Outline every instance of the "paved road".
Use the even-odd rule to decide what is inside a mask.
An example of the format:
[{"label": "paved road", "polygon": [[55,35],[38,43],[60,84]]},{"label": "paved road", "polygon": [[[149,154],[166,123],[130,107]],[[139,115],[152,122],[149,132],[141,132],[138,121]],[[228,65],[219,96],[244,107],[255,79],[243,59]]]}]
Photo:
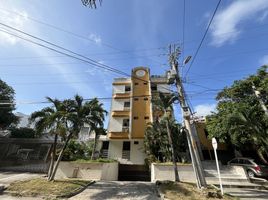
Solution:
[{"label": "paved road", "polygon": [[242,200],[267,200],[268,198],[268,190],[253,189],[247,188],[224,188],[224,192],[227,193],[228,193],[233,196],[237,197]]},{"label": "paved road", "polygon": [[91,185],[81,193],[69,199],[70,200],[107,200],[105,199],[114,200],[158,200],[159,198],[157,195],[157,191],[155,185],[155,184],[148,182],[123,182],[113,181],[105,182],[99,181],[92,185]]},{"label": "paved road", "polygon": [[26,180],[39,177],[43,174],[26,173],[22,173],[8,172],[0,172],[0,186],[1,184],[4,185],[8,185],[13,182],[17,181]]}]

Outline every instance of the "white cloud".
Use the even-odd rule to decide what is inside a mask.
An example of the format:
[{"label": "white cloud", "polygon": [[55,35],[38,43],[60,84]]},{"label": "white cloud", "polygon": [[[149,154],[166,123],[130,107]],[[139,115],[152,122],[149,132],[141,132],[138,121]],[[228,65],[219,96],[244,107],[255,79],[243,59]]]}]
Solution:
[{"label": "white cloud", "polygon": [[268,55],[266,55],[262,57],[259,61],[260,65],[268,65]]},{"label": "white cloud", "polygon": [[89,35],[89,39],[94,41],[96,44],[100,45],[102,42],[102,40],[100,36],[92,33]]},{"label": "white cloud", "polygon": [[[24,27],[27,21],[28,15],[26,11],[18,11],[14,9],[10,11],[18,13],[18,15],[15,15],[10,12],[4,11],[5,10],[0,10],[0,21],[5,24],[9,26],[13,27],[17,29],[22,29],[23,25]],[[20,39],[17,38],[4,32],[0,32],[0,44],[4,45],[7,44],[15,45]],[[3,26],[1,26],[1,30],[7,30],[8,32],[12,32],[9,29]]]},{"label": "white cloud", "polygon": [[255,15],[260,15],[263,20],[266,16],[265,12],[267,12],[268,6],[268,0],[236,0],[226,8],[218,12],[218,13],[215,17],[211,27],[212,42],[211,44],[218,47],[226,43],[231,43],[235,41],[238,37],[242,31],[242,30],[239,26],[243,21],[251,19],[255,19],[256,22],[259,19]]},{"label": "white cloud", "polygon": [[202,104],[195,106],[194,110],[195,110],[197,116],[206,116],[210,114],[211,114],[212,111],[215,111],[216,107],[216,104]]}]

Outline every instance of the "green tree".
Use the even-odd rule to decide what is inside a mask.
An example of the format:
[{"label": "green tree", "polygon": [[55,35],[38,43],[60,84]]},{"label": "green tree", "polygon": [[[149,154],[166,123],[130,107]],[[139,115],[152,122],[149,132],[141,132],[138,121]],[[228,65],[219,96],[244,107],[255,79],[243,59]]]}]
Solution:
[{"label": "green tree", "polygon": [[13,112],[15,109],[15,105],[14,101],[15,101],[14,95],[15,97],[15,92],[13,88],[0,79],[0,104],[1,102],[0,111],[0,129],[6,129],[12,126],[12,125],[16,125],[19,121],[19,118],[13,114]]},{"label": "green tree", "polygon": [[268,118],[260,104],[260,99],[257,98],[252,88],[253,84],[259,92],[260,90],[260,97],[267,107],[268,99],[267,100],[268,92],[268,81],[267,66],[262,66],[258,71],[256,75],[249,76],[248,78],[234,82],[232,86],[224,88],[216,97],[218,101],[217,112],[209,116],[207,122],[207,127],[210,137],[217,137],[222,142],[230,143],[238,149],[245,149],[245,147],[250,147],[256,150],[259,157],[263,162],[267,163],[268,153]]},{"label": "green tree", "polygon": [[[92,128],[102,128],[106,112],[103,108],[103,104],[102,104],[95,98],[89,101],[85,101],[81,96],[77,95],[72,99],[68,99],[61,101],[55,99],[47,98],[52,103],[52,107],[48,107],[36,112],[31,115],[31,120],[35,122],[35,126],[37,131],[48,131],[55,134],[55,138],[54,142],[58,141],[57,140],[57,136],[60,135],[64,143],[59,153],[56,163],[54,165],[55,155],[55,148],[53,151],[54,156],[52,162],[51,169],[49,173],[48,179],[49,181],[54,180],[57,169],[60,162],[69,143],[72,138],[76,138],[84,125],[84,124],[88,124]],[[56,148],[56,145],[53,146]]]},{"label": "green tree", "polygon": [[33,138],[37,137],[36,131],[34,129],[25,127],[17,128],[13,127],[9,129],[11,133],[10,137],[13,138]]},{"label": "green tree", "polygon": [[[178,169],[177,168],[175,153],[175,149],[172,135],[171,128],[171,121],[173,117],[173,109],[172,104],[179,98],[173,94],[165,94],[160,92],[158,95],[158,98],[153,99],[153,109],[156,110],[163,112],[163,115],[161,119],[161,122],[165,124],[165,128],[167,133],[168,139],[170,146],[171,153],[173,165],[174,167],[175,181],[179,181]],[[164,129],[162,129],[158,128],[158,129],[160,132],[164,132]]]},{"label": "green tree", "polygon": [[65,136],[67,131],[66,122],[66,118],[64,114],[65,113],[65,107],[62,103],[62,102],[57,99],[53,99],[48,97],[46,97],[48,101],[52,104],[52,106],[44,108],[42,110],[32,113],[30,117],[30,122],[33,123],[36,131],[39,135],[46,133],[48,133],[54,135],[54,139],[53,148],[51,154],[51,160],[49,169],[48,174],[48,180],[50,180],[54,166],[54,164],[56,156],[56,151],[58,139],[58,136],[64,137]]},{"label": "green tree", "polygon": [[72,137],[77,137],[79,133],[84,125],[85,124],[89,124],[89,126],[99,127],[103,127],[103,123],[105,118],[106,111],[102,108],[103,104],[100,103],[97,98],[95,98],[91,100],[84,103],[82,102],[84,101],[82,97],[78,95],[75,95],[74,100],[72,99],[65,100],[61,103],[63,104],[65,109],[64,112],[63,112],[59,114],[63,116],[67,129],[66,137],[64,137],[65,141],[63,146],[60,152],[54,168],[51,176],[51,180],[54,180],[55,175],[59,164],[62,158],[64,150],[65,150],[69,142]]}]

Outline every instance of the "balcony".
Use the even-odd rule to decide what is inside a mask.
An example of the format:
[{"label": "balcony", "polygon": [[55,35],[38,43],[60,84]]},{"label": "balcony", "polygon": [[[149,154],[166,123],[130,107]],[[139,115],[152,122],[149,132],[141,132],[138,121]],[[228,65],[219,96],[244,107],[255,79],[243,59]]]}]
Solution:
[{"label": "balcony", "polygon": [[129,99],[131,94],[129,93],[131,92],[128,92],[124,93],[115,93],[113,96],[114,99]]},{"label": "balcony", "polygon": [[109,139],[129,139],[129,133],[127,132],[109,132],[108,135]]},{"label": "balcony", "polygon": [[116,111],[112,111],[112,117],[129,117],[130,115],[130,111],[126,109],[127,110],[122,110],[118,111],[120,110]]},{"label": "balcony", "polygon": [[108,133],[108,137],[111,139],[129,139],[129,127],[122,127],[122,131],[120,132],[121,131],[115,132],[117,131],[112,131]]},{"label": "balcony", "polygon": [[113,84],[114,85],[130,85],[131,83],[131,79],[129,78],[115,78]]}]

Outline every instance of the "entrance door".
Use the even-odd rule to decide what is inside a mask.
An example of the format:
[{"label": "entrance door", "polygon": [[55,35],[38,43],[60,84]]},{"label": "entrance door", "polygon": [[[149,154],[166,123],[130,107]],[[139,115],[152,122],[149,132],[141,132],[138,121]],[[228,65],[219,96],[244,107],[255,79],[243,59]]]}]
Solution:
[{"label": "entrance door", "polygon": [[130,142],[126,141],[124,141],[123,144],[122,154],[122,158],[125,159],[130,160]]}]

